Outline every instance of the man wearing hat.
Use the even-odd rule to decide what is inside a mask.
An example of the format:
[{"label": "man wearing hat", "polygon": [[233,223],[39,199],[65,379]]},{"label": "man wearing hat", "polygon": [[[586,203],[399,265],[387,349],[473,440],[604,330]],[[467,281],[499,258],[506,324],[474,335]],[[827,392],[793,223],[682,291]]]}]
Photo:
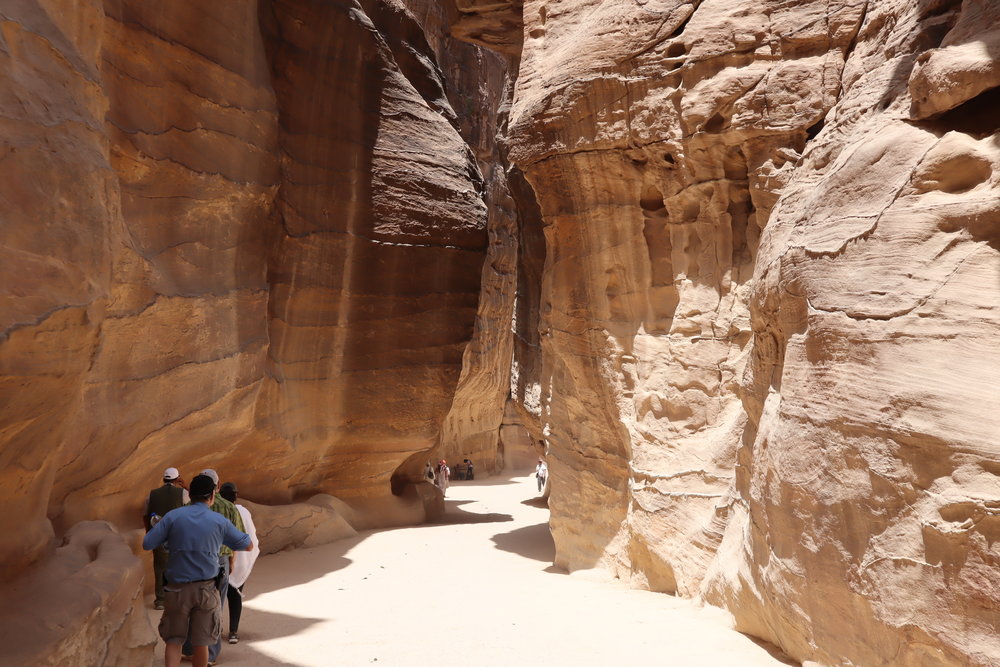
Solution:
[{"label": "man wearing hat", "polygon": [[247,550],[253,548],[250,537],[237,529],[229,520],[209,508],[216,496],[214,480],[206,475],[197,475],[190,484],[191,503],[172,511],[153,526],[143,539],[143,549],[150,550],[169,542],[165,592],[165,609],[159,624],[159,634],[166,644],[165,663],[166,667],[176,667],[180,664],[182,644],[189,635],[193,646],[192,659],[195,667],[206,667],[209,663],[209,646],[218,641],[221,624],[221,602],[215,585],[219,571],[218,551],[223,544],[232,549]]},{"label": "man wearing hat", "polygon": [[[184,481],[180,478],[179,471],[173,467],[168,467],[163,474],[163,485],[150,491],[146,502],[143,519],[147,534],[154,524],[164,517],[167,513],[187,503],[188,495]],[[153,565],[155,592],[154,608],[159,609],[164,609],[164,593],[163,589],[164,577],[167,561],[167,550],[163,546],[153,550]]]},{"label": "man wearing hat", "polygon": [[[220,604],[224,605],[227,598],[229,575],[232,567],[233,551],[224,544],[219,549],[218,558],[219,576],[216,582],[220,598]],[[236,529],[245,534],[246,530],[242,518],[234,504],[216,493],[213,498],[213,502],[209,503],[210,509],[228,519]],[[222,647],[221,634],[216,642],[209,647],[209,664],[214,664],[220,654]],[[210,478],[217,490],[219,484],[219,475],[214,469],[205,469],[200,474]],[[189,641],[183,644],[183,655],[191,655],[193,643]]]}]

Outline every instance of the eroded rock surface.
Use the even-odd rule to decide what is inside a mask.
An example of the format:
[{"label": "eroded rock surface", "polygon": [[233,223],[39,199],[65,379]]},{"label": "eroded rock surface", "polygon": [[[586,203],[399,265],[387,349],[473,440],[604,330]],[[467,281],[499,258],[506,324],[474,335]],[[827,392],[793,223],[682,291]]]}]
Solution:
[{"label": "eroded rock surface", "polygon": [[63,542],[43,566],[0,586],[0,625],[4,636],[3,658],[6,665],[49,665],[54,666],[84,664],[129,667],[149,662],[157,636],[148,619],[141,589],[143,568],[122,537],[107,522],[81,522],[68,531]]},{"label": "eroded rock surface", "polygon": [[[457,41],[451,71],[467,56],[492,78],[458,97],[480,113],[460,122],[430,40],[446,40],[444,23],[424,27],[406,7],[394,1],[328,2],[298,0],[150,3],[139,0],[73,3],[21,0],[0,7],[0,108],[3,222],[0,228],[0,478],[6,510],[0,520],[0,580],[48,562],[57,541],[77,522],[104,518],[123,528],[138,526],[143,499],[165,466],[178,466],[187,478],[210,466],[258,502],[288,505],[326,491],[351,504],[358,527],[420,522],[440,503],[418,489],[390,485],[393,474],[441,443],[442,426],[453,406],[467,348],[474,335],[484,275],[503,293],[485,307],[509,312],[513,299],[502,260],[492,261],[497,276],[485,273],[489,191],[477,161],[492,130],[503,82],[504,59]],[[273,526],[299,525],[278,543],[307,544],[349,530],[321,510],[274,518]],[[465,372],[465,383],[506,390],[509,373],[509,338],[492,345],[505,360]],[[502,397],[449,431],[456,441],[499,427]]]},{"label": "eroded rock surface", "polygon": [[[99,518],[135,527],[142,499],[164,466],[217,469],[254,500],[268,550],[313,544],[369,527],[417,522],[441,509],[441,496],[416,480],[430,455],[474,459],[480,472],[501,464],[496,442],[547,448],[556,562],[570,570],[605,565],[636,586],[697,597],[731,610],[739,629],[774,643],[797,659],[825,664],[998,665],[1000,455],[996,379],[1000,363],[1000,146],[998,134],[1000,4],[986,0],[534,0],[503,2],[417,0],[194,2],[16,0],[0,8],[0,400],[1,530],[0,580],[57,575],[91,592],[45,640],[49,653],[24,644],[19,655],[36,662],[104,651],[109,663],[133,664],[149,653],[150,637],[133,612],[141,572],[114,530],[76,522]],[[78,589],[44,588],[46,604]],[[4,600],[32,602],[23,590],[3,589]]]},{"label": "eroded rock surface", "polygon": [[637,585],[706,599],[732,610],[741,629],[778,644],[795,658],[828,664],[989,665],[1000,662],[996,613],[1000,600],[994,520],[1000,498],[997,393],[1000,271],[997,90],[997,4],[980,0],[927,2],[666,0],[644,2],[529,0],[523,8],[524,40],[507,138],[512,161],[524,174],[540,207],[545,243],[537,323],[517,322],[517,330],[539,331],[540,354],[515,349],[515,395],[547,441],[552,482],[550,503],[558,563],[575,570],[603,563]]}]

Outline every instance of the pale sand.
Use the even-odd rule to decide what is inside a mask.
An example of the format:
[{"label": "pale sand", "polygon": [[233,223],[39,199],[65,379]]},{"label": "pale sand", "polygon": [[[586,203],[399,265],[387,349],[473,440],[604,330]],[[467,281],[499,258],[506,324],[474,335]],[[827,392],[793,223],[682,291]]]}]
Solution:
[{"label": "pale sand", "polygon": [[[219,664],[312,666],[319,667],[368,665],[403,666],[616,665],[637,664],[685,667],[747,667],[788,664],[729,627],[725,612],[666,595],[625,589],[620,583],[578,573],[568,576],[551,566],[554,549],[547,525],[548,511],[536,500],[533,477],[453,483],[448,492],[446,515],[439,524],[369,532],[330,545],[261,557],[247,584],[239,645],[224,647]],[[157,649],[157,664],[162,664],[162,642]],[[228,616],[224,613],[224,631],[228,631]]]}]

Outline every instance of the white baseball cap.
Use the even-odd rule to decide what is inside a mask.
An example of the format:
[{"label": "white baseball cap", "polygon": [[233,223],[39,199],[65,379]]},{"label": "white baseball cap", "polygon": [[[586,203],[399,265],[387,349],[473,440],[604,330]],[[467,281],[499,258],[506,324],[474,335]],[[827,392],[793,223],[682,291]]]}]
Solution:
[{"label": "white baseball cap", "polygon": [[217,473],[214,469],[203,469],[200,474],[205,475],[213,479],[216,486],[220,485],[219,484],[219,477]]},{"label": "white baseball cap", "polygon": [[171,481],[176,479],[180,477],[178,469],[172,467],[168,467],[163,474],[163,479],[166,481]]}]

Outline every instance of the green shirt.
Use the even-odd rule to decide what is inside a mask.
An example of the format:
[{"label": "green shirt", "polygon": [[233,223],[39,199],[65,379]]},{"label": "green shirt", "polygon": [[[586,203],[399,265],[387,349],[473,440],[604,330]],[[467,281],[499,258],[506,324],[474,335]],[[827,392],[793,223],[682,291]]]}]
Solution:
[{"label": "green shirt", "polygon": [[[235,505],[217,493],[216,494],[215,500],[211,507],[212,510],[222,515],[231,521],[240,532],[246,532],[242,519]],[[229,547],[222,545],[219,552],[220,557],[233,555],[233,551]]]}]

